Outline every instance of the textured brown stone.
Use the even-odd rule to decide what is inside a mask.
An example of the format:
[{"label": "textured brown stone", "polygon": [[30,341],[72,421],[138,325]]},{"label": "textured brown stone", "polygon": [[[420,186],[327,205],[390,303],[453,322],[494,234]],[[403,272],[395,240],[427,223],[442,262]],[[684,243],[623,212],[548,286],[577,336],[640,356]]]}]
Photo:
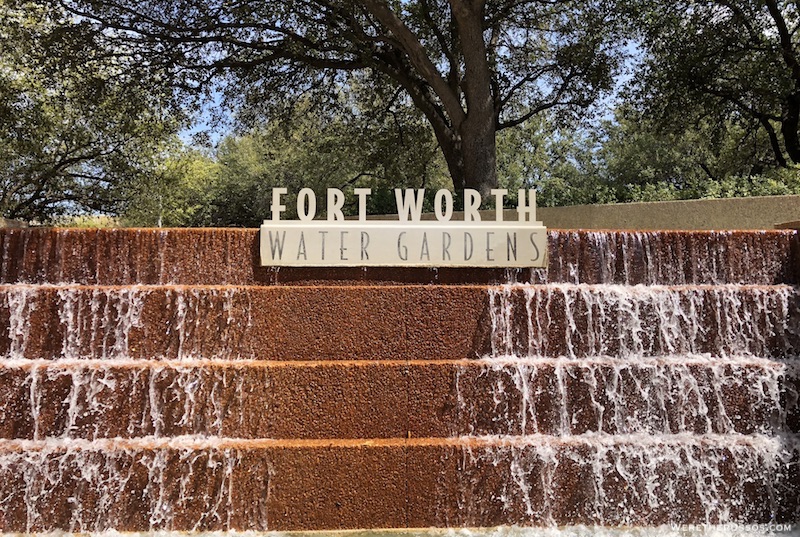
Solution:
[{"label": "textured brown stone", "polygon": [[686,357],[682,364],[680,358],[634,363],[619,361],[575,362],[569,360],[477,361],[454,364],[417,364],[409,368],[409,429],[415,437],[478,435],[521,435],[542,434],[560,436],[590,433],[663,435],[681,433],[708,434],[777,434],[798,431],[797,372],[784,373],[784,364],[762,361],[707,361]]},{"label": "textured brown stone", "polygon": [[[798,511],[798,486],[791,463],[776,468],[770,456],[748,446],[715,446],[716,439],[692,439],[682,444],[626,444],[624,437],[603,447],[600,439],[588,437],[571,442],[551,438],[517,444],[481,440],[470,444],[451,443],[432,445],[422,443],[409,447],[409,526],[490,527],[501,525],[542,526],[585,524],[611,526],[650,526],[668,524],[714,524],[722,521],[795,522]],[[722,504],[711,504],[698,495],[698,479],[717,488]],[[796,447],[790,460],[799,460]]]},{"label": "textured brown stone", "polygon": [[[374,527],[482,526],[599,523],[615,525],[649,525],[725,521],[771,522],[791,521],[797,509],[797,486],[785,468],[776,467],[758,444],[718,445],[702,437],[678,444],[629,445],[625,440],[578,439],[567,443],[553,438],[512,443],[501,440],[394,440],[367,442],[228,441],[214,444],[199,439],[164,445],[133,444],[51,445],[39,452],[41,444],[0,451],[0,496],[5,499],[0,522],[5,532],[64,530],[79,532],[113,529],[121,531],[258,529],[263,530],[348,529]],[[696,479],[704,479],[717,486],[724,505],[709,505],[697,494]]]},{"label": "textured brown stone", "polygon": [[0,291],[0,321],[10,328],[0,335],[0,354],[29,358],[207,358],[281,360],[404,359],[459,359],[475,355],[477,326],[487,305],[485,288],[476,287],[413,286],[405,287],[144,287],[57,287],[1,286]]},{"label": "textured brown stone", "polygon": [[84,229],[31,228],[27,229],[0,229],[0,283],[78,283],[95,285],[168,284],[195,285],[309,285],[466,284],[503,283],[513,281],[651,284],[794,283],[800,281],[800,270],[790,254],[798,249],[798,231],[661,231],[657,232],[593,231],[551,231],[549,235],[549,266],[547,270],[376,268],[365,269],[291,268],[273,269],[257,267],[258,231],[253,229]]},{"label": "textured brown stone", "polygon": [[123,438],[197,435],[235,438],[360,439],[383,438],[456,437],[464,435],[578,435],[586,433],[627,434],[778,434],[798,431],[797,376],[781,374],[782,364],[760,361],[706,362],[688,359],[682,364],[679,359],[645,364],[606,362],[573,364],[568,361],[526,361],[511,363],[487,361],[429,362],[336,362],[250,363],[132,362],[127,364],[74,362],[0,368],[0,438],[19,439],[50,438]]},{"label": "textured brown stone", "polygon": [[638,287],[634,293],[609,286],[533,286],[490,289],[471,286],[312,287],[44,287],[0,286],[0,321],[10,328],[0,335],[0,353],[17,358],[209,358],[279,360],[463,359],[492,354],[559,356],[651,356],[688,354],[747,355],[777,358],[794,356],[800,345],[800,316],[786,314],[800,309],[800,290],[792,287],[736,287],[714,286]]},{"label": "textured brown stone", "polygon": [[407,433],[408,411],[406,366],[369,364],[275,366],[251,365],[202,366],[184,363],[176,366],[116,366],[109,364],[87,368],[80,365],[30,368],[10,368],[0,369],[0,437],[5,438],[28,438],[64,437],[88,439],[122,437],[201,435],[237,438],[379,438],[404,437]]},{"label": "textured brown stone", "polygon": [[487,311],[494,312],[494,317],[479,324],[486,334],[478,339],[492,344],[482,353],[520,355],[584,357],[613,356],[624,358],[708,353],[712,356],[749,355],[771,358],[795,356],[800,344],[800,317],[789,312],[800,311],[800,291],[794,286],[639,286],[632,288],[613,286],[564,285],[516,286],[492,289],[492,307]]},{"label": "textured brown stone", "polygon": [[366,446],[294,446],[266,442],[266,447],[250,447],[233,443],[221,447],[143,448],[135,446],[109,451],[97,448],[21,453],[0,453],[0,496],[4,499],[0,525],[4,531],[50,531],[60,529],[82,532],[112,529],[119,531],[180,530],[227,530],[349,529],[374,526],[405,527],[405,459],[403,446],[372,447]]},{"label": "textured brown stone", "polygon": [[[800,521],[800,414],[797,358],[800,336],[800,244],[797,232],[550,232],[550,264],[547,270],[397,269],[267,269],[256,267],[256,230],[86,230],[0,230],[0,406],[0,531],[298,530],[508,525],[655,525],[675,523]],[[536,284],[523,286],[485,285],[516,280]]]}]

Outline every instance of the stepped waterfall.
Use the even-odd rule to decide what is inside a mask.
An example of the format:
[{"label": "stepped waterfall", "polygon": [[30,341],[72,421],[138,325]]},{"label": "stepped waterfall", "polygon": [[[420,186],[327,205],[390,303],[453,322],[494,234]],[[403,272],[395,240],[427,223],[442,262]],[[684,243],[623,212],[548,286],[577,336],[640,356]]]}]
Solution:
[{"label": "stepped waterfall", "polygon": [[0,532],[217,532],[435,528],[507,528],[511,535],[687,535],[690,528],[763,527],[761,534],[800,528],[800,237],[797,232],[612,232],[550,231],[547,269],[267,269],[256,266],[257,234],[255,230],[81,230],[0,229]]}]

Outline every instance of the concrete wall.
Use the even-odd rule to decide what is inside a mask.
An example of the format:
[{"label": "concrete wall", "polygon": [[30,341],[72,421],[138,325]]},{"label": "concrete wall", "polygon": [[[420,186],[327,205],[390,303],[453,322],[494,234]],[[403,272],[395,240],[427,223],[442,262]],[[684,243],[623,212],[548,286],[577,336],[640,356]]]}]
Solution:
[{"label": "concrete wall", "polygon": [[19,220],[9,219],[0,217],[0,228],[22,228],[27,227],[27,223],[23,221]]},{"label": "concrete wall", "polygon": [[[800,229],[800,195],[740,198],[712,199],[654,202],[627,203],[600,205],[580,205],[560,207],[538,207],[536,216],[550,229],[665,230],[727,230]],[[504,216],[505,221],[517,220],[516,209],[506,209]],[[495,210],[482,210],[481,215],[484,220],[495,220]],[[395,220],[397,215],[368,216],[368,219]],[[435,220],[434,214],[430,213],[422,216],[422,220]],[[463,213],[455,212],[452,220],[463,220]]]},{"label": "concrete wall", "polygon": [[[603,205],[585,205],[562,207],[538,208],[538,217],[550,229],[633,229],[649,230],[658,229],[706,230],[713,229],[738,229],[747,230],[776,228],[778,224],[793,222],[800,228],[800,195],[788,196],[774,196],[743,198],[712,199]],[[515,211],[508,211],[506,219],[516,218]]]}]

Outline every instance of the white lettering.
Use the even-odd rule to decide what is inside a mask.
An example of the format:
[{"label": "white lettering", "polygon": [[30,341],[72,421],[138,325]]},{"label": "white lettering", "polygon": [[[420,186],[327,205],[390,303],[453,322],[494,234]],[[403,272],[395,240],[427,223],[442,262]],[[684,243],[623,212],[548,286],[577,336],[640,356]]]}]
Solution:
[{"label": "white lettering", "polygon": [[481,221],[479,211],[481,203],[481,196],[478,191],[471,189],[464,189],[464,219],[466,222]]},{"label": "white lettering", "polygon": [[425,189],[404,189],[394,189],[399,221],[406,222],[410,220],[413,222],[419,222],[421,219]]},{"label": "white lettering", "polygon": [[370,188],[356,188],[352,191],[357,195],[359,200],[358,204],[359,208],[359,222],[366,222],[367,210],[367,197],[371,195],[372,191]]},{"label": "white lettering", "polygon": [[327,219],[329,222],[334,221],[344,221],[344,215],[342,211],[345,200],[344,194],[341,190],[334,188],[327,188]]},{"label": "white lettering", "polygon": [[316,196],[312,189],[308,188],[304,188],[299,191],[297,199],[297,212],[299,220],[307,222],[313,220],[316,214]]},{"label": "white lettering", "polygon": [[[370,220],[367,214],[372,188],[350,188],[353,198],[349,204],[343,189],[327,188],[326,200],[318,200],[313,188],[303,188],[286,204],[288,188],[274,188],[268,201],[272,214],[263,223],[259,237],[261,265],[310,267],[343,266],[508,267],[543,267],[547,262],[547,234],[542,222],[536,221],[536,190],[520,189],[517,210],[520,222],[504,222],[504,208],[509,198],[507,189],[492,189],[486,201],[495,206],[495,214],[485,219],[481,213],[481,193],[473,189],[465,189],[463,193],[464,221],[453,221],[456,204],[455,194],[445,188],[437,190],[431,200],[434,221],[422,225],[426,189],[394,189],[398,215],[394,222]],[[284,222],[287,212],[285,205],[296,202],[297,222]],[[345,206],[354,212],[357,200],[358,216],[344,218]],[[505,241],[506,256],[501,255]],[[327,246],[328,234],[333,242]],[[324,212],[320,204],[327,202]],[[325,213],[324,221],[317,220]]]},{"label": "white lettering", "polygon": [[282,188],[272,188],[272,201],[270,209],[271,210],[272,220],[275,222],[280,221],[280,214],[286,210],[286,206],[282,204],[281,197],[287,193],[289,189],[281,187]]},{"label": "white lettering", "polygon": [[508,195],[508,189],[493,189],[489,192],[495,197],[495,205],[496,217],[495,219],[498,223],[503,221],[504,198]]},{"label": "white lettering", "polygon": [[517,205],[518,219],[521,222],[527,221],[536,222],[536,192],[532,189],[527,191],[528,195],[528,201],[526,204],[526,190],[520,189],[518,192],[518,207]]},{"label": "white lettering", "polygon": [[[436,192],[434,203],[434,210],[437,220],[441,222],[450,221],[452,217],[453,209],[453,197],[450,191],[446,189],[441,189]],[[444,213],[442,210],[443,201],[444,203]]]}]

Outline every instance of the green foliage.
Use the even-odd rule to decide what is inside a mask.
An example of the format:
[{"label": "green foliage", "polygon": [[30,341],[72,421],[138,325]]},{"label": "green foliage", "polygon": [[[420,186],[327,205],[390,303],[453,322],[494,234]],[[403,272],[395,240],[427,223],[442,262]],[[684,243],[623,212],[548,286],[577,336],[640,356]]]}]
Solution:
[{"label": "green foliage", "polygon": [[736,123],[747,137],[758,130],[769,140],[772,165],[786,166],[788,162],[800,163],[800,92],[800,13],[796,2],[773,0],[738,0],[730,1],[708,0],[666,0],[636,4],[635,14],[641,28],[640,37],[645,59],[632,84],[634,94],[649,116],[657,120],[661,127],[678,132],[709,122],[719,129]]},{"label": "green foliage", "polygon": [[[125,223],[139,225],[258,226],[268,214],[273,187],[286,187],[291,194],[285,198],[288,219],[296,216],[296,196],[301,188],[312,188],[317,195],[317,215],[324,215],[326,189],[330,187],[342,189],[347,195],[346,214],[356,214],[358,209],[353,188],[373,188],[373,195],[369,198],[368,211],[374,214],[395,211],[394,195],[388,188],[407,187],[438,189],[449,182],[430,129],[419,118],[409,117],[395,123],[393,114],[387,114],[382,123],[365,117],[362,112],[321,117],[311,112],[305,104],[300,104],[291,117],[237,136],[231,135],[223,139],[211,156],[192,151],[167,161],[158,174],[140,182],[125,213]],[[408,108],[397,113],[415,114]]]},{"label": "green foliage", "polygon": [[181,151],[175,149],[170,156],[154,169],[128,185],[124,197],[125,201],[118,212],[122,215],[121,223],[126,226],[147,227],[178,227],[202,225],[210,221],[211,205],[219,177],[219,163],[199,150],[185,149]]},{"label": "green foliage", "polygon": [[59,227],[69,227],[94,229],[119,228],[121,224],[118,218],[104,215],[77,214],[79,215],[71,215],[63,216],[53,219],[52,225]]},{"label": "green foliage", "polygon": [[373,195],[369,199],[368,211],[372,213],[390,212],[394,207],[394,199],[381,190],[391,187],[438,187],[446,183],[447,177],[431,133],[420,119],[408,118],[395,125],[390,114],[380,124],[357,113],[326,118],[307,113],[305,107],[299,106],[290,122],[273,123],[240,137],[231,137],[223,141],[216,154],[220,167],[220,177],[212,219],[212,224],[257,225],[262,221],[271,202],[271,187],[282,186],[288,188],[287,218],[296,215],[296,195],[304,186],[313,189],[319,196],[317,207],[318,214],[324,214],[324,194],[328,187],[342,189],[347,195],[346,215],[357,213],[356,197],[352,193],[353,188],[373,188]]},{"label": "green foliage", "polygon": [[719,180],[706,182],[702,193],[697,197],[712,198],[742,197],[778,195],[800,195],[800,168],[792,166],[788,168],[777,168],[758,175],[748,176],[730,176]]},{"label": "green foliage", "polygon": [[748,130],[738,123],[731,122],[721,123],[709,120],[700,121],[698,125],[679,132],[674,129],[662,129],[658,123],[629,108],[624,107],[619,110],[616,122],[607,124],[604,129],[605,140],[598,154],[607,183],[615,186],[617,201],[645,201],[785,194],[797,192],[798,170],[794,167],[778,167],[773,159],[767,134],[762,130]]},{"label": "green foliage", "polygon": [[796,166],[780,167],[771,158],[770,141],[763,130],[747,131],[737,123],[717,124],[709,120],[681,131],[661,128],[658,121],[648,118],[630,106],[624,105],[617,110],[615,118],[604,122],[594,130],[557,129],[546,122],[534,122],[521,129],[502,134],[498,143],[501,184],[511,189],[534,186],[539,190],[538,203],[544,206],[769,195],[800,194],[800,171]]},{"label": "green foliage", "polygon": [[60,65],[49,60],[42,47],[54,32],[70,36],[74,40],[81,31],[66,16],[55,9],[26,4],[23,9],[6,0],[0,3],[0,216],[45,222],[60,214],[87,211],[113,211],[122,198],[124,185],[135,180],[153,168],[179,124],[161,108],[158,94],[150,87],[144,88],[131,78],[123,65],[116,64],[111,57],[102,57],[104,50],[95,50],[79,64]]},{"label": "green foliage", "polygon": [[[66,213],[121,214],[126,225],[258,225],[267,214],[272,187],[313,188],[319,196],[318,213],[324,212],[326,187],[348,191],[347,213],[356,212],[354,187],[372,187],[369,210],[374,214],[394,211],[394,187],[426,187],[430,193],[445,185],[494,186],[495,163],[498,185],[511,191],[511,205],[519,188],[537,188],[541,205],[556,205],[790,193],[798,192],[797,117],[800,113],[800,62],[796,62],[800,21],[795,3],[772,0],[648,2],[487,2],[485,11],[472,13],[456,9],[460,2],[425,0],[386,4],[402,26],[388,19],[380,1],[319,2],[173,2],[146,0],[134,8],[105,0],[30,1],[0,0],[0,215],[44,222]],[[200,94],[223,89],[238,129],[211,152],[188,149],[175,136]],[[611,87],[626,36],[621,33],[626,15],[631,17],[645,60],[613,119],[589,126],[580,112]],[[290,195],[286,202],[290,218],[296,203]],[[484,33],[468,31],[479,20]],[[404,27],[414,35],[399,38]]]},{"label": "green foliage", "polygon": [[[322,117],[341,104],[340,91],[359,96],[358,107],[362,112],[374,105],[397,113],[412,105],[433,131],[454,184],[486,191],[496,184],[494,139],[496,130],[512,127],[547,111],[558,111],[571,117],[611,89],[620,58],[613,38],[620,19],[613,1],[569,1],[554,2],[506,0],[487,2],[428,0],[385,2],[381,0],[244,1],[143,0],[134,7],[112,0],[65,0],[59,3],[80,19],[81,40],[103,49],[118,51],[120,58],[133,59],[155,80],[168,80],[173,87],[192,93],[220,86],[248,125],[255,128],[310,97]],[[68,47],[73,38],[64,37],[57,46]]]},{"label": "green foliage", "polygon": [[509,205],[514,207],[518,188],[536,188],[538,192],[537,203],[541,206],[555,206],[615,202],[616,198],[610,186],[604,183],[602,176],[602,163],[598,161],[597,146],[598,142],[592,133],[578,129],[557,128],[553,122],[541,117],[520,127],[502,131],[498,138],[498,173],[501,187],[510,189]]}]

